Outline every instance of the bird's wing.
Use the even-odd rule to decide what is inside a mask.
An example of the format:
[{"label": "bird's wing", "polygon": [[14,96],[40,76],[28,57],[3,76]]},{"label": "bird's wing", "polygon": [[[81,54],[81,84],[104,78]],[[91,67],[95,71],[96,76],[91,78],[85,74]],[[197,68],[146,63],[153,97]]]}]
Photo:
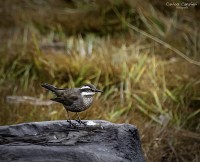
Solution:
[{"label": "bird's wing", "polygon": [[55,98],[51,99],[52,100],[63,104],[67,106],[71,106],[69,105],[73,104],[74,101],[78,99],[78,94],[74,93],[64,93],[59,96]]}]

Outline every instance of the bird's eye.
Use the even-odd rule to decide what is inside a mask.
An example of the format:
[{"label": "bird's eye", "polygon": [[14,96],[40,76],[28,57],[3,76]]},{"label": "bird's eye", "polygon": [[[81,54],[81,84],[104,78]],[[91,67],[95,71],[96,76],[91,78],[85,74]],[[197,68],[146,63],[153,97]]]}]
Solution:
[{"label": "bird's eye", "polygon": [[94,91],[92,89],[86,88],[88,89],[84,89],[83,91],[88,92]]}]

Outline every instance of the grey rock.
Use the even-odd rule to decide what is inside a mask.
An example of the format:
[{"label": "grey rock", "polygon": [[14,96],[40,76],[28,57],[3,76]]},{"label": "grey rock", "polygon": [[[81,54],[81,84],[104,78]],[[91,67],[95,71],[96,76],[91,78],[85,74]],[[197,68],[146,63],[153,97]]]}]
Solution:
[{"label": "grey rock", "polygon": [[[67,121],[46,121],[44,122],[39,122],[25,123],[16,125],[6,126],[0,126],[0,161],[3,162],[11,161],[22,162],[32,161],[39,162],[109,162],[143,162],[145,161],[141,150],[141,146],[138,132],[135,126],[128,124],[115,124],[105,121],[83,121],[87,122],[87,126],[77,124],[77,127],[70,127]],[[74,120],[73,123],[77,123]]]}]

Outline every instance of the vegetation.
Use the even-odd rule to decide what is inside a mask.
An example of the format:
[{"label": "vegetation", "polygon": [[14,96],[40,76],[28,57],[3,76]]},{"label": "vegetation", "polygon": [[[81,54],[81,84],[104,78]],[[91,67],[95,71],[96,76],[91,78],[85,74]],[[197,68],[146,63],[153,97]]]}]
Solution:
[{"label": "vegetation", "polygon": [[[195,8],[188,8],[183,11],[172,7],[166,7],[165,3],[154,1],[150,4],[147,0],[142,4],[135,4],[130,1],[109,2],[109,5],[95,1],[91,3],[83,1],[71,1],[67,3],[63,1],[56,1],[57,5],[50,14],[50,18],[56,14],[62,18],[47,20],[44,13],[38,17],[31,9],[35,7],[47,11],[54,1],[41,1],[41,4],[35,4],[31,1],[20,3],[6,1],[8,3],[1,2],[4,7],[1,17],[4,21],[1,28],[0,65],[0,90],[2,97],[0,101],[0,124],[4,125],[25,122],[49,120],[66,120],[65,111],[60,103],[43,106],[31,105],[24,103],[12,104],[7,100],[7,96],[32,96],[46,101],[53,96],[41,88],[40,84],[46,82],[59,87],[77,87],[87,83],[92,83],[105,92],[101,95],[97,95],[92,108],[80,114],[82,119],[99,119],[119,123],[129,123],[137,126],[141,137],[144,154],[147,161],[189,161],[197,162],[200,157],[199,147],[200,135],[200,78],[199,53],[200,45],[199,40],[200,36],[198,19],[199,11]],[[5,10],[14,5],[20,12],[7,17]],[[83,15],[82,20],[78,19],[71,24],[65,16],[70,13],[73,18]],[[93,16],[87,17],[91,12]],[[27,7],[24,11],[23,6]]]}]

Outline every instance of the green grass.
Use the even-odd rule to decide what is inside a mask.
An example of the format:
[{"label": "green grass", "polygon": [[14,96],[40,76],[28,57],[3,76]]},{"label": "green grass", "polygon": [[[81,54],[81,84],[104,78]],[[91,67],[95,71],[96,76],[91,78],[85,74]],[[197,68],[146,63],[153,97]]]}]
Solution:
[{"label": "green grass", "polygon": [[[149,133],[152,131],[141,126],[142,123],[154,122],[156,127],[166,127],[166,125],[174,128],[188,130],[198,132],[199,126],[198,122],[199,116],[199,111],[198,107],[190,108],[193,98],[198,98],[199,94],[199,76],[193,76],[193,71],[190,71],[190,64],[184,61],[171,62],[161,58],[150,52],[154,49],[144,50],[137,54],[135,49],[140,48],[141,45],[134,44],[118,46],[112,43],[112,39],[103,38],[92,36],[93,41],[88,41],[90,36],[84,39],[80,37],[69,38],[62,36],[63,41],[67,42],[73,40],[73,44],[70,45],[71,54],[66,54],[65,50],[58,53],[39,49],[40,40],[35,37],[35,33],[31,33],[32,37],[26,45],[13,46],[13,50],[17,49],[22,52],[7,56],[1,60],[1,92],[5,98],[7,95],[32,96],[46,100],[52,97],[52,94],[48,93],[40,87],[40,83],[47,82],[59,87],[73,87],[80,86],[85,83],[92,83],[96,85],[105,92],[101,95],[97,96],[94,104],[92,108],[80,114],[83,119],[102,119],[119,123],[124,122],[138,125],[140,130],[146,129]],[[48,106],[34,106],[25,104],[16,105],[6,103],[2,98],[1,103],[0,124],[12,124],[32,121],[53,120],[66,119],[65,112],[61,105],[57,104]],[[180,72],[178,68],[172,74],[169,69],[174,66],[178,66],[186,69]],[[91,55],[86,54],[82,56],[80,50],[87,51],[93,46]]]}]

